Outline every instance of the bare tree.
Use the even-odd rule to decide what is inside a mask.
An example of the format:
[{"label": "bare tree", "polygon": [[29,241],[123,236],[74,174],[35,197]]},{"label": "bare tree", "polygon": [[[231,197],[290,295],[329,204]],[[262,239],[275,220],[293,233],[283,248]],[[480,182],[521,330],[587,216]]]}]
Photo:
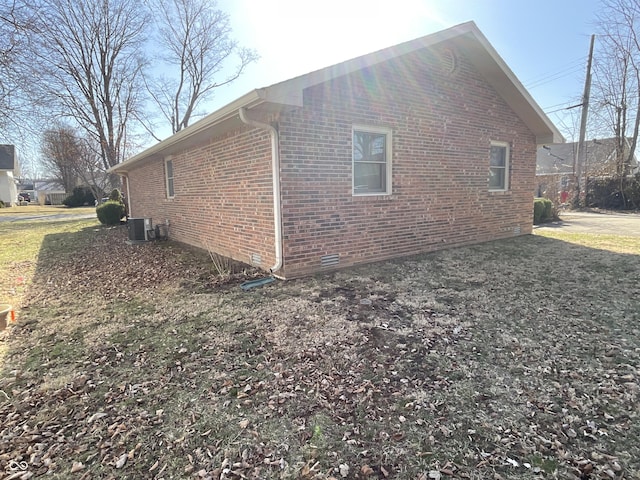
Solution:
[{"label": "bare tree", "polygon": [[24,127],[25,110],[29,103],[24,98],[22,86],[25,82],[24,61],[25,55],[34,26],[34,22],[30,10],[21,2],[14,0],[0,0],[0,127],[4,132],[8,127],[20,125]]},{"label": "bare tree", "polygon": [[81,154],[80,161],[78,165],[77,175],[81,182],[90,189],[95,199],[98,200],[109,190],[114,186],[113,180],[104,168],[101,159],[101,154],[91,141],[85,138],[81,142]]},{"label": "bare tree", "polygon": [[81,162],[81,147],[75,131],[69,126],[61,125],[51,129],[46,130],[43,135],[41,149],[43,165],[49,172],[63,187],[66,192],[71,192],[76,185],[78,180],[77,173],[78,167]]},{"label": "bare tree", "polygon": [[[188,126],[190,121],[196,115],[196,109],[216,88],[231,83],[241,75],[247,66],[258,58],[253,50],[239,47],[236,41],[231,39],[231,29],[228,15],[218,9],[215,0],[153,0],[153,8],[157,16],[158,47],[162,50],[161,59],[171,71],[176,71],[175,75],[165,77],[149,83],[149,89],[154,100],[166,120],[170,122],[173,134]],[[223,74],[225,68],[235,55],[237,62],[230,72],[221,80],[215,79],[219,74]]]},{"label": "bare tree", "polygon": [[38,17],[38,42],[32,50],[34,68],[38,70],[39,85],[44,89],[44,94],[57,109],[60,116],[71,118],[80,128],[84,129],[92,143],[98,145],[102,168],[107,169],[123,160],[127,143],[127,128],[139,105],[141,86],[140,80],[143,61],[140,55],[145,38],[144,33],[148,21],[147,12],[138,1],[126,0],[42,0],[34,11]]},{"label": "bare tree", "polygon": [[599,117],[607,124],[607,129],[615,138],[616,169],[615,174],[620,180],[620,187],[622,192],[625,179],[629,172],[636,148],[640,124],[640,0],[603,0],[601,12],[598,17],[598,24],[600,31],[599,39],[600,47],[596,57],[594,91],[597,103],[601,110]]},{"label": "bare tree", "polygon": [[107,188],[108,176],[101,161],[99,148],[94,148],[91,140],[68,125],[60,125],[45,131],[43,135],[41,151],[43,157],[42,162],[48,170],[63,186],[66,192],[71,192],[79,183],[90,188],[95,198],[99,199]]}]

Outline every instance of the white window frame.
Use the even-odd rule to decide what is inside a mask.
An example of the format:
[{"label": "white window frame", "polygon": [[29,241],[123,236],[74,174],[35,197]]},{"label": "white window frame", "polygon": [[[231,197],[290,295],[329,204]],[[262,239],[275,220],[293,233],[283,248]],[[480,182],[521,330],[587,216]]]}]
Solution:
[{"label": "white window frame", "polygon": [[[390,128],[365,125],[359,125],[353,124],[351,136],[352,144],[352,196],[372,196],[391,195],[392,191],[392,131]],[[385,136],[385,186],[384,191],[377,192],[367,191],[358,191],[358,187],[356,184],[356,177],[355,172],[357,162],[354,153],[354,141],[356,132],[368,134],[381,134]]]},{"label": "white window frame", "polygon": [[[510,157],[510,145],[508,142],[496,141],[490,141],[490,147],[499,147],[505,149],[505,163],[504,167],[491,166],[491,163],[489,163],[489,171],[495,169],[504,168],[504,185],[499,187],[495,187],[489,186],[489,191],[497,192],[508,191],[509,189],[509,182],[511,162]],[[489,162],[491,162],[491,152],[489,158]],[[490,176],[488,181],[490,183]]]},{"label": "white window frame", "polygon": [[[175,173],[173,161],[173,157],[166,157],[164,161],[164,170],[166,194],[168,199],[173,199],[175,196]],[[169,164],[171,168],[171,175],[169,175]]]}]

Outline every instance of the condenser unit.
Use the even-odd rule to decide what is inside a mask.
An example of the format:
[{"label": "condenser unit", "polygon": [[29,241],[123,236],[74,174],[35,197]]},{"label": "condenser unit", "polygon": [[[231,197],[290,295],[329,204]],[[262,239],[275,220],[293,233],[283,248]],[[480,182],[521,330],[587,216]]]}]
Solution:
[{"label": "condenser unit", "polygon": [[129,240],[134,241],[146,241],[151,239],[153,234],[153,229],[152,222],[151,218],[129,218],[128,222]]}]

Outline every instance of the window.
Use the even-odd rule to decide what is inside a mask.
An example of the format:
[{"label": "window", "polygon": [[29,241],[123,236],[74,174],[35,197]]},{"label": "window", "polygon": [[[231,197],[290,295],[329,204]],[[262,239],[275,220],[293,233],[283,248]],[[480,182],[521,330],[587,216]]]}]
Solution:
[{"label": "window", "polygon": [[173,162],[170,158],[165,160],[165,167],[166,189],[168,198],[173,198],[175,194],[174,187],[174,179]]},{"label": "window", "polygon": [[391,194],[391,133],[389,129],[370,127],[354,127],[353,132],[353,195]]},{"label": "window", "polygon": [[502,142],[491,142],[490,159],[489,190],[500,191],[508,190],[509,170],[509,144]]}]

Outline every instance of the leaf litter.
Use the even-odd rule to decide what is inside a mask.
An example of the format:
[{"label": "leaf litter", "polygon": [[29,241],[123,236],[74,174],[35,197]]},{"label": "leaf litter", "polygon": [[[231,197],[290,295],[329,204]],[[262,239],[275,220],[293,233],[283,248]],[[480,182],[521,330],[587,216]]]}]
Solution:
[{"label": "leaf litter", "polygon": [[8,478],[32,478],[46,475],[61,478],[341,479],[544,478],[583,479],[640,478],[640,424],[638,416],[640,257],[592,249],[541,237],[528,236],[277,283],[245,293],[237,285],[258,273],[250,270],[220,280],[199,253],[168,242],[127,246],[123,228],[98,229],[77,238],[81,248],[66,256],[44,248],[30,289],[24,300],[20,324],[0,334],[3,351],[0,404],[0,471]]}]

